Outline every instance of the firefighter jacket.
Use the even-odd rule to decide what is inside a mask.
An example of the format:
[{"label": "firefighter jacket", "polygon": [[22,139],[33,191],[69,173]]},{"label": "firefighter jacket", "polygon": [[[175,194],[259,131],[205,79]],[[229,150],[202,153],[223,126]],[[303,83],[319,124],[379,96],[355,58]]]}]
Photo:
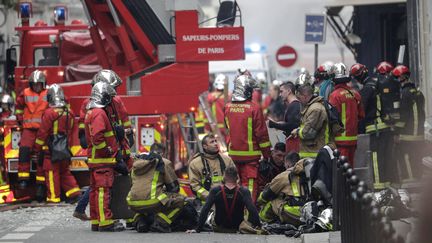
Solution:
[{"label": "firefighter jacket", "polygon": [[227,126],[229,130],[229,155],[234,161],[245,162],[249,162],[258,161],[262,154],[265,159],[270,158],[270,146],[271,146],[265,121],[263,114],[259,105],[249,100],[241,102],[232,102],[227,104],[225,108],[225,118]]},{"label": "firefighter jacket", "polygon": [[223,179],[223,170],[229,166],[235,166],[231,158],[227,156],[220,153],[214,155],[206,153],[201,154],[197,153],[191,160],[189,164],[188,173],[190,182],[190,186],[193,192],[196,193],[197,198],[202,200],[206,200],[210,190],[213,186],[220,185]]},{"label": "firefighter jacket", "polygon": [[[365,113],[365,117],[359,122],[359,133],[366,133],[366,127],[372,125],[374,125],[377,117],[377,113],[379,117],[379,113],[377,110],[377,85],[376,80],[369,77],[364,81],[364,83],[363,88],[359,91],[364,109]],[[372,129],[371,126],[370,129]]]},{"label": "firefighter jacket", "polygon": [[84,100],[80,108],[79,118],[78,122],[79,124],[79,129],[85,130],[85,124],[84,126],[85,117],[87,110],[86,108],[88,103],[90,102],[90,98],[88,98]]},{"label": "firefighter jacket", "polygon": [[217,122],[217,125],[219,129],[225,128],[224,121],[224,97],[224,93],[220,91],[214,91],[210,93],[209,93],[207,97],[207,100],[210,106],[213,115]]},{"label": "firefighter jacket", "polygon": [[267,184],[263,192],[258,199],[259,203],[265,203],[274,199],[278,198],[286,200],[290,197],[300,198],[305,193],[300,183],[300,176],[304,171],[303,160],[299,160],[293,167],[289,168],[285,171],[276,176],[271,182]]},{"label": "firefighter jacket", "polygon": [[403,85],[401,92],[400,109],[400,120],[396,124],[398,134],[401,141],[420,141],[424,140],[424,131],[425,113],[424,109],[425,103],[425,98],[420,90],[416,89],[415,84],[411,83],[407,83]]},{"label": "firefighter jacket", "polygon": [[72,135],[74,119],[74,113],[67,108],[56,108],[48,107],[43,114],[40,128],[37,133],[35,144],[35,150],[38,151],[44,150],[48,150],[47,146],[50,142],[51,135],[55,135],[60,133],[67,135],[70,145],[72,141]]},{"label": "firefighter jacket", "polygon": [[88,164],[90,168],[96,168],[102,166],[114,166],[116,162],[116,154],[119,149],[111,124],[105,111],[101,108],[94,108],[87,111],[85,119],[85,128],[86,138],[89,143],[87,154],[90,155],[89,158]]},{"label": "firefighter jacket", "polygon": [[24,128],[33,129],[38,129],[40,126],[42,115],[48,107],[47,96],[47,90],[44,90],[39,93],[34,92],[31,88],[27,88],[17,97],[17,101],[15,113],[18,121],[22,122]]},{"label": "firefighter jacket", "polygon": [[299,155],[303,158],[308,157],[315,158],[320,148],[330,142],[330,136],[329,131],[328,118],[326,110],[323,104],[323,98],[319,96],[317,97],[313,96],[306,106],[305,106],[301,112],[301,119],[300,128],[298,132],[298,136],[300,137],[300,151]]},{"label": "firefighter jacket", "polygon": [[378,81],[377,89],[378,87],[378,92],[380,96],[381,108],[381,116],[384,122],[389,125],[394,125],[395,121],[399,119],[400,115],[399,110],[400,112],[400,83],[392,78],[388,77],[382,78]]},{"label": "firefighter jacket", "polygon": [[346,83],[345,83],[335,85],[335,90],[331,94],[329,98],[329,102],[337,109],[340,115],[342,123],[344,124],[345,131],[343,133],[339,133],[335,136],[335,140],[336,144],[341,145],[357,145],[358,121],[364,118],[364,112],[361,100],[360,94],[352,88],[348,87]]},{"label": "firefighter jacket", "polygon": [[160,202],[163,206],[168,202],[169,198],[167,193],[177,193],[179,190],[177,177],[173,168],[169,161],[162,159],[159,155],[159,158],[150,158],[146,159],[140,158],[134,161],[131,174],[132,180],[132,186],[128,195],[127,200],[129,205],[138,207],[143,206],[148,206],[157,204]]},{"label": "firefighter jacket", "polygon": [[[106,111],[110,121],[113,127],[115,127],[118,125],[124,129],[128,129],[131,128],[131,123],[129,119],[127,111],[120,97],[116,96],[114,97],[113,98],[112,103],[105,108]],[[129,155],[130,153],[130,148],[126,138],[125,134],[123,134],[123,138],[119,137],[121,145],[124,155]]]}]

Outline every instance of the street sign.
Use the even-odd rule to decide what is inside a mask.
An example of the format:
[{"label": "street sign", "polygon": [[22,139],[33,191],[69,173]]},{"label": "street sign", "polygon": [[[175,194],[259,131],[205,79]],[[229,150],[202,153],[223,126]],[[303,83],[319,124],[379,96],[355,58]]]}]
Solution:
[{"label": "street sign", "polygon": [[297,54],[295,50],[295,49],[290,46],[285,45],[278,49],[277,53],[276,54],[276,59],[279,65],[283,67],[290,67],[294,65],[297,59]]},{"label": "street sign", "polygon": [[308,43],[323,44],[325,43],[326,31],[326,15],[306,15],[305,36],[305,42]]}]

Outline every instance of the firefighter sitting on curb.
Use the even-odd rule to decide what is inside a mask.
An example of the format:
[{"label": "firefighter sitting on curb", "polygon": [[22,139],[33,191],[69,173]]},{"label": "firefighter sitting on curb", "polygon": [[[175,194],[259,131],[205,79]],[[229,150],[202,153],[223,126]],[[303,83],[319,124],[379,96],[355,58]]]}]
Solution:
[{"label": "firefighter sitting on curb", "polygon": [[[61,189],[64,191],[66,196],[71,203],[77,199],[80,194],[80,190],[74,177],[71,173],[69,169],[70,160],[65,159],[54,161],[55,157],[62,157],[62,155],[56,154],[52,151],[48,150],[48,147],[53,147],[56,140],[56,135],[65,135],[67,140],[70,138],[73,130],[73,125],[74,115],[72,111],[67,108],[63,91],[57,84],[53,84],[48,90],[47,99],[48,97],[49,108],[44,111],[42,118],[41,126],[38,131],[35,143],[35,151],[44,153],[43,169],[45,173],[47,192],[47,202],[56,203],[60,203]],[[65,150],[69,150],[68,146]],[[64,151],[67,153],[70,151]]]},{"label": "firefighter sitting on curb", "polygon": [[165,160],[157,153],[152,152],[147,155],[141,155],[134,161],[131,174],[132,180],[132,186],[127,198],[127,202],[130,208],[139,215],[134,218],[137,218],[136,229],[139,232],[146,232],[150,231],[166,233],[171,232],[172,222],[178,217],[181,212],[185,202],[185,198],[179,194],[180,187],[177,177],[171,164],[168,160]]},{"label": "firefighter sitting on curb", "polygon": [[[37,131],[40,127],[43,112],[48,108],[46,84],[46,77],[44,73],[38,70],[34,70],[29,77],[29,88],[24,89],[22,93],[17,98],[15,114],[16,114],[18,123],[23,127],[20,143],[19,154],[18,173],[18,177],[20,189],[25,189],[28,185],[30,177],[30,173],[31,155],[36,138]],[[45,179],[42,167],[42,164],[38,163],[36,177],[36,183],[38,184],[36,196],[38,200],[42,201],[45,194]]]},{"label": "firefighter sitting on curb", "polygon": [[90,182],[90,209],[91,227],[92,231],[120,231],[124,230],[124,226],[119,222],[113,221],[113,215],[110,208],[111,190],[113,185],[115,170],[123,173],[127,172],[126,166],[123,162],[119,146],[116,140],[112,126],[104,108],[110,104],[113,96],[115,95],[115,90],[109,84],[100,82],[93,86],[90,101],[87,106],[87,113],[85,119],[85,132],[89,146],[87,152],[90,155],[88,165],[91,173]]},{"label": "firefighter sitting on curb", "polygon": [[235,165],[231,158],[227,156],[220,153],[218,143],[214,135],[208,133],[202,140],[202,145],[204,152],[203,154],[197,153],[192,159],[189,164],[188,175],[189,173],[190,186],[192,190],[201,201],[205,201],[211,188],[221,183],[223,178],[223,173],[226,167]]},{"label": "firefighter sitting on curb", "polygon": [[300,183],[301,181],[300,176],[304,171],[303,160],[299,160],[299,155],[295,152],[289,152],[285,158],[285,167],[288,169],[277,176],[265,187],[258,200],[258,204],[263,205],[259,215],[262,220],[269,223],[278,222],[283,224],[287,223],[296,226],[301,225],[300,219],[300,207],[304,205],[305,201],[304,192],[303,188]]}]

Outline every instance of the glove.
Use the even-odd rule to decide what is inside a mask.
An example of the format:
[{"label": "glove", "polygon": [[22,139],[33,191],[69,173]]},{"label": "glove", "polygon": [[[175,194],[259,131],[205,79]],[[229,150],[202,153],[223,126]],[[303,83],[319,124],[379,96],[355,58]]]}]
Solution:
[{"label": "glove", "polygon": [[272,121],[274,120],[269,120],[268,126],[270,127],[268,128],[275,128],[276,122]]},{"label": "glove", "polygon": [[127,176],[129,173],[126,163],[122,160],[119,162],[117,162],[114,168],[115,171],[125,176]]},{"label": "glove", "polygon": [[86,139],[85,134],[85,130],[81,129],[80,128],[79,133],[80,146],[84,149],[88,148],[87,140]]},{"label": "glove", "polygon": [[132,147],[134,144],[134,136],[132,132],[127,135],[127,136],[129,147]]},{"label": "glove", "polygon": [[270,174],[271,166],[268,160],[263,160],[261,161],[260,161],[258,169],[260,175],[264,176],[264,177],[268,176],[269,172]]}]

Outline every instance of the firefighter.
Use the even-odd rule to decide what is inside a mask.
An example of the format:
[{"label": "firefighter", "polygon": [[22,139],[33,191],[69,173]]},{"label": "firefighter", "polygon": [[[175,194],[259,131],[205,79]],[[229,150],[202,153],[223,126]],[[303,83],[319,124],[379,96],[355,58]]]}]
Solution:
[{"label": "firefighter", "polygon": [[161,232],[166,233],[171,232],[172,223],[179,215],[182,211],[183,206],[185,202],[185,198],[179,194],[180,187],[177,177],[172,166],[168,161],[163,159],[159,154],[151,152],[149,155],[140,155],[134,162],[131,173],[132,181],[132,186],[128,195],[127,200],[129,207],[138,214],[136,229],[139,232],[146,232],[150,230],[156,232]]},{"label": "firefighter", "polygon": [[333,89],[334,85],[332,81],[332,79],[334,76],[334,70],[339,66],[341,66],[339,64],[331,65],[327,64],[324,64],[320,65],[315,73],[315,77],[318,82],[320,82],[318,88],[318,95],[324,98],[324,100],[328,100],[329,96],[331,93]]},{"label": "firefighter", "polygon": [[4,94],[1,98],[0,103],[1,101],[1,121],[7,120],[11,120],[16,119],[16,118],[13,113],[14,100],[13,99],[10,95],[6,94]]},{"label": "firefighter", "polygon": [[326,109],[323,104],[324,98],[313,94],[313,87],[307,83],[298,88],[297,97],[302,105],[300,127],[295,129],[291,132],[291,136],[300,138],[300,157],[303,158],[308,157],[315,158],[320,148],[329,143],[331,139],[329,131],[328,118]]},{"label": "firefighter", "polygon": [[[207,97],[207,100],[210,106],[212,114],[216,120],[217,126],[224,137],[226,136],[226,133],[224,119],[224,107],[225,103],[224,90],[225,84],[229,83],[228,82],[228,78],[227,76],[223,74],[219,74],[213,83],[214,89],[214,91],[210,92]],[[208,127],[207,130],[211,130]]]},{"label": "firefighter", "polygon": [[[43,112],[48,108],[46,84],[46,77],[44,73],[39,70],[35,70],[30,75],[28,81],[30,87],[23,90],[21,94],[17,98],[15,114],[16,114],[18,123],[23,129],[21,136],[19,152],[18,175],[19,185],[21,189],[25,189],[28,185],[28,182],[30,178],[30,171],[31,155],[36,137],[37,131],[40,127]],[[42,167],[42,159],[39,159],[36,176],[36,183],[38,184],[37,191],[37,197],[40,199],[44,197],[44,191],[45,179]]]},{"label": "firefighter", "polygon": [[221,153],[220,152],[218,143],[216,137],[212,134],[207,134],[202,140],[203,154],[198,153],[192,158],[189,164],[188,173],[189,174],[190,186],[192,190],[201,201],[205,201],[207,199],[209,191],[213,186],[218,185],[222,182],[223,177],[223,173],[226,167],[235,165],[231,158]]},{"label": "firefighter", "polygon": [[410,79],[410,70],[405,65],[398,65],[391,73],[394,78],[400,82],[402,88],[401,92],[400,109],[400,119],[396,124],[398,136],[397,137],[397,150],[399,154],[399,167],[401,170],[402,179],[409,179],[420,178],[421,174],[421,164],[424,153],[424,131],[425,113],[424,108],[425,104],[425,100],[424,96],[420,90],[416,88],[415,84]]},{"label": "firefighter", "polygon": [[259,170],[259,175],[258,179],[259,191],[263,191],[261,190],[265,188],[263,187],[279,174],[286,170],[285,166],[284,165],[284,158],[286,154],[286,148],[284,143],[280,142],[279,142],[277,143],[276,143],[271,152],[271,156],[269,161],[264,161],[260,163]]},{"label": "firefighter", "polygon": [[90,101],[87,106],[87,112],[85,118],[85,134],[89,143],[88,152],[89,156],[88,165],[91,173],[90,182],[90,207],[91,231],[121,231],[125,229],[122,224],[113,220],[113,216],[110,208],[111,190],[114,179],[115,168],[120,162],[119,146],[116,140],[112,126],[107,114],[104,108],[110,104],[115,91],[108,83],[99,82],[93,86]]},{"label": "firefighter", "polygon": [[265,222],[270,223],[278,221],[283,224],[287,223],[298,227],[301,224],[300,219],[300,207],[304,205],[305,201],[305,194],[303,188],[300,183],[300,176],[304,171],[303,160],[299,160],[299,154],[292,152],[287,154],[285,160],[285,164],[286,170],[275,177],[265,188],[258,199],[258,203],[263,206],[259,214],[260,218]]},{"label": "firefighter", "polygon": [[248,75],[240,75],[234,81],[234,88],[232,97],[232,101],[225,106],[225,119],[229,132],[229,149],[228,154],[234,161],[239,172],[241,184],[250,190],[254,202],[257,196],[257,188],[258,166],[262,154],[264,160],[268,160],[271,155],[269,138],[267,129],[262,111],[259,105],[251,101],[253,91],[256,86],[256,81]]},{"label": "firefighter", "polygon": [[[1,159],[0,168],[0,196],[3,197],[2,191],[7,190],[5,189],[9,190],[9,186],[6,178],[7,174],[5,169],[7,166],[5,159],[4,146],[4,137],[3,130],[1,130],[0,133],[1,144],[0,145],[0,161]],[[13,114],[13,99],[10,95],[6,94],[4,94],[1,98],[0,103],[1,101],[1,113],[0,126],[3,127],[4,125],[4,121],[9,120],[13,120],[16,118]],[[2,200],[3,199],[0,199],[0,204]]]},{"label": "firefighter", "polygon": [[63,190],[70,203],[76,200],[80,194],[80,190],[74,177],[69,170],[70,160],[56,161],[51,161],[52,155],[47,147],[52,146],[52,135],[64,134],[69,138],[71,138],[73,127],[74,114],[67,106],[62,88],[56,84],[52,84],[48,90],[47,98],[48,97],[49,108],[44,111],[40,128],[38,131],[35,143],[35,151],[37,152],[44,151],[44,155],[43,168],[45,173],[47,193],[47,202],[56,203],[60,202],[61,191]]},{"label": "firefighter", "polygon": [[399,112],[400,104],[400,83],[394,79],[391,75],[391,71],[393,70],[393,65],[385,61],[378,64],[376,68],[377,72],[378,82],[378,92],[380,96],[381,108],[381,112],[385,123],[390,126],[393,126],[400,116]]},{"label": "firefighter", "polygon": [[[390,178],[398,173],[391,158],[393,145],[393,137],[390,126],[384,122],[386,120],[385,115],[382,111],[381,100],[378,85],[378,79],[369,77],[368,70],[365,65],[357,63],[353,65],[350,71],[350,75],[364,85],[360,91],[361,97],[365,112],[365,118],[360,121],[359,126],[359,133],[365,133],[370,135],[370,146],[374,176],[374,189],[382,189],[387,186]],[[386,69],[390,64],[388,65],[378,65],[377,72],[384,74]]]},{"label": "firefighter", "polygon": [[358,121],[364,118],[364,110],[362,106],[360,94],[355,90],[347,85],[351,78],[346,74],[346,70],[343,70],[335,74],[333,81],[335,84],[335,88],[329,98],[329,103],[333,105],[339,112],[345,131],[336,135],[335,140],[337,147],[342,155],[347,157],[350,164],[354,168],[354,157],[357,145]]}]

